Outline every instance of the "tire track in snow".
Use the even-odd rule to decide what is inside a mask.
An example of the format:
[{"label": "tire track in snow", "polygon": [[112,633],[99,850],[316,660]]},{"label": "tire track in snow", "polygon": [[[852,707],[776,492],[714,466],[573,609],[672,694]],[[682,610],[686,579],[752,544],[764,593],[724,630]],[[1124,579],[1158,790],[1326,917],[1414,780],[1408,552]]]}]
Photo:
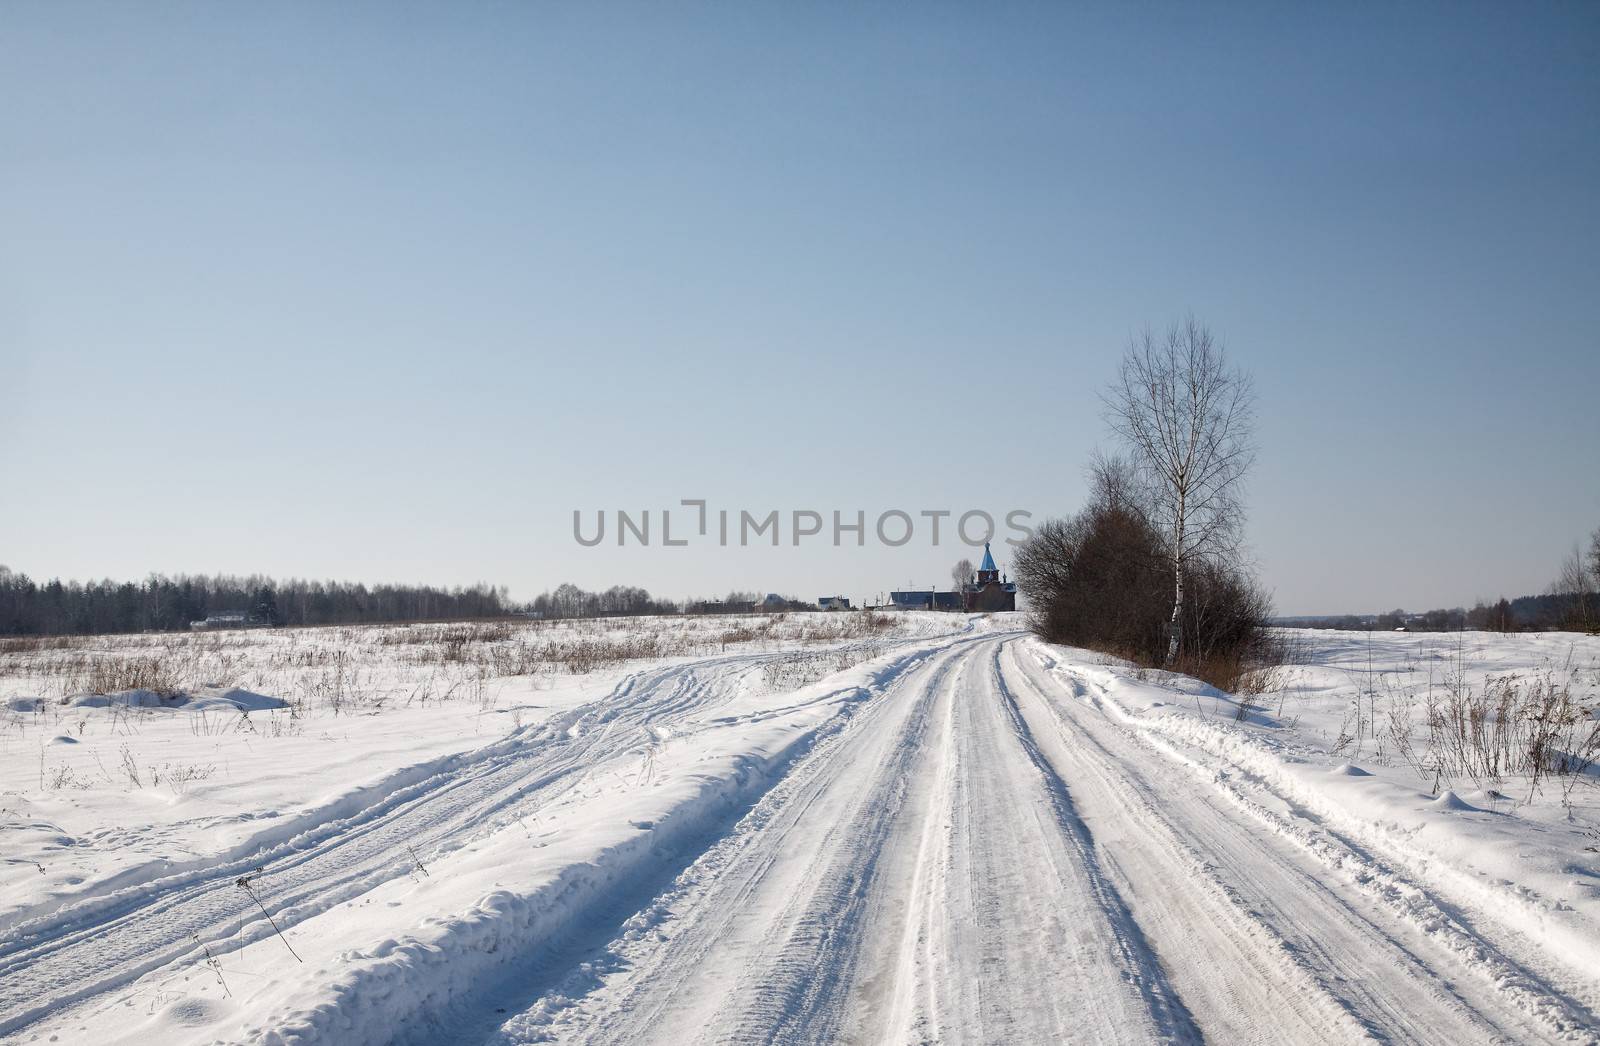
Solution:
[{"label": "tire track in snow", "polygon": [[[843,1001],[855,978],[870,921],[882,896],[881,880],[888,843],[908,802],[912,775],[917,771],[938,690],[955,664],[971,654],[965,648],[933,665],[918,678],[927,682],[904,697],[909,706],[900,717],[888,710],[862,724],[858,735],[866,736],[886,720],[893,723],[891,743],[874,751],[874,773],[846,816],[815,841],[817,859],[805,877],[810,888],[794,893],[793,902],[773,924],[757,954],[757,962],[740,983],[718,1023],[728,1030],[725,1038],[735,1042],[827,1043],[838,1041],[850,1011]],[[837,787],[836,766],[819,766],[815,771],[818,789]],[[849,744],[828,753],[831,763],[852,757]]]},{"label": "tire track in snow", "polygon": [[1244,814],[1212,789],[1176,774],[1165,756],[1073,699],[1027,662],[1029,640],[993,635],[949,648],[858,711],[843,730],[800,760],[739,825],[629,922],[598,964],[501,1026],[496,1042],[683,1042],[1308,1041],[1589,1041],[1582,1011],[1552,1026],[1455,963],[1447,950]]},{"label": "tire track in snow", "polygon": [[1121,979],[1136,987],[1156,1024],[1156,1032],[1167,1041],[1200,1042],[1203,1038],[1189,1011],[1170,984],[1167,974],[1119,891],[1103,869],[1092,833],[1080,815],[1063,778],[1040,750],[1002,670],[1001,656],[1006,647],[997,643],[990,665],[990,680],[998,698],[999,706],[1018,744],[1042,782],[1062,840],[1068,845],[1073,861],[1068,874],[1079,874],[1092,902],[1092,908],[1104,921],[1108,935],[1097,942]]},{"label": "tire track in snow", "polygon": [[[505,1022],[495,1040],[502,1042],[558,1040],[589,1043],[828,1040],[846,1014],[840,992],[822,989],[827,982],[838,988],[862,936],[835,932],[816,918],[854,884],[865,884],[868,869],[848,863],[873,858],[872,849],[855,847],[851,829],[876,809],[896,773],[879,774],[905,747],[905,734],[919,730],[918,704],[932,691],[917,689],[924,678],[942,676],[975,640],[961,637],[897,678],[883,693],[857,708],[840,730],[822,741],[779,782],[735,829],[694,863],[652,905],[635,916],[597,962],[546,997],[530,1000],[525,1011]],[[831,966],[807,960],[820,954],[837,961]]]},{"label": "tire track in snow", "polygon": [[[1432,902],[1425,891],[1313,825],[1294,825],[1246,795],[1232,779],[1105,713],[1091,683],[1064,667],[1076,693],[1067,695],[1030,652],[1013,652],[1013,665],[1057,734],[1062,764],[1095,792],[1102,807],[1139,826],[1120,837],[1127,876],[1143,882],[1147,896],[1163,884],[1190,897],[1150,907],[1190,911],[1209,906],[1219,917],[1209,948],[1220,954],[1247,952],[1252,938],[1263,947],[1257,970],[1287,979],[1282,1010],[1302,1020],[1315,1021],[1314,1009],[1341,1009],[1351,1022],[1346,1035],[1383,1041],[1600,1041],[1592,1016],[1578,1003],[1543,984],[1478,933]],[[1189,869],[1189,875],[1160,878],[1153,870],[1162,861]],[[1215,987],[1215,977],[1190,981],[1198,999]],[[1290,990],[1290,983],[1311,991],[1321,1007],[1305,1007],[1307,996]],[[1207,893],[1228,898],[1225,906],[1195,896]],[[1224,1006],[1211,998],[1206,1011],[1218,1015]],[[1236,982],[1247,994],[1259,986]]]},{"label": "tire track in snow", "polygon": [[632,674],[606,696],[469,755],[444,759],[439,773],[384,796],[367,808],[248,857],[239,857],[67,906],[56,914],[19,925],[0,947],[0,1035],[11,1033],[43,1015],[127,983],[150,971],[197,956],[196,937],[218,954],[261,940],[275,932],[233,880],[266,866],[256,891],[283,931],[411,870],[410,849],[426,856],[453,850],[512,821],[518,812],[535,812],[581,786],[598,765],[637,746],[647,724],[671,724],[712,707],[743,674],[782,654],[732,655]]},{"label": "tire track in snow", "polygon": [[[827,694],[854,693],[828,720],[795,741],[788,751],[754,772],[754,779],[738,789],[735,799],[707,817],[690,816],[690,830],[663,844],[650,843],[649,855],[621,863],[609,860],[602,874],[609,885],[564,913],[561,926],[540,925],[538,946],[510,945],[531,952],[510,962],[487,982],[480,981],[467,997],[453,1000],[447,1013],[426,1014],[395,1034],[394,1041],[436,1044],[480,1041],[505,1019],[489,1015],[527,1008],[514,1022],[540,1040],[607,974],[624,965],[617,944],[656,925],[650,914],[686,882],[695,880],[769,805],[773,791],[792,788],[815,753],[835,743],[859,717],[870,716],[882,705],[883,693],[899,687],[906,674],[943,650],[924,641],[903,650],[870,673],[876,682],[864,690],[854,684]],[[770,710],[746,717],[751,721],[771,719],[775,713]]]},{"label": "tire track in snow", "polygon": [[1059,813],[1044,775],[1031,764],[999,696],[993,658],[1006,636],[952,646],[857,712],[842,732],[799,762],[738,827],[691,868],[609,948],[596,973],[585,973],[503,1025],[500,1042],[713,1042],[1050,1041],[1075,1037],[1103,1041],[1199,1040],[1106,877],[1085,867],[1084,829]]}]

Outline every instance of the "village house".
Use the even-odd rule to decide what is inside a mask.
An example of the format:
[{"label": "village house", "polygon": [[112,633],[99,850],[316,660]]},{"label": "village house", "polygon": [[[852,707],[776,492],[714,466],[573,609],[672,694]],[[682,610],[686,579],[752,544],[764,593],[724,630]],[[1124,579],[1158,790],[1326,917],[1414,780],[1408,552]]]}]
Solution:
[{"label": "village house", "polygon": [[195,630],[238,629],[251,627],[252,623],[247,612],[243,611],[225,611],[210,614],[203,620],[194,621],[190,622],[190,629]]}]

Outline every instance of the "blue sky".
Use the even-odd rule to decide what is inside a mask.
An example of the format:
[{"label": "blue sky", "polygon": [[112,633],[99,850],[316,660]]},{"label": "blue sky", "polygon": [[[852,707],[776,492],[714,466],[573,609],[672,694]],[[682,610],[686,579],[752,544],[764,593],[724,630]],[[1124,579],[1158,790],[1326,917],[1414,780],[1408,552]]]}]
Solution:
[{"label": "blue sky", "polygon": [[632,582],[675,597],[744,588],[857,595],[945,579],[960,547],[844,548],[578,547],[572,510],[660,509],[694,497],[734,510],[1026,509],[1043,518],[1079,506],[1085,457],[1107,438],[1097,399],[1132,331],[1195,312],[1258,381],[1262,451],[1251,484],[1252,548],[1282,612],[1419,608],[1542,589],[1573,542],[1600,524],[1600,326],[1600,6],[1572,5],[1117,6],[191,5],[14,4],[0,16],[0,475],[0,562],[42,577],[217,571],[507,584],[520,596],[569,580],[590,588]]}]

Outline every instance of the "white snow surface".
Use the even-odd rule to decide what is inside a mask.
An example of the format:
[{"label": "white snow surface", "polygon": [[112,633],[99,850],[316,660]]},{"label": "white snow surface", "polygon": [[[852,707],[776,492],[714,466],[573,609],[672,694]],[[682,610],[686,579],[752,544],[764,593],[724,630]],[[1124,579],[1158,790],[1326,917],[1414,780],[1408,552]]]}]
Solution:
[{"label": "white snow surface", "polygon": [[[1600,780],[1444,779],[1397,755],[1378,724],[1423,717],[1422,695],[1439,680],[1558,676],[1593,706],[1600,687],[1600,640],[1585,637],[1304,633],[1304,656],[1249,705],[1200,683],[1033,639],[1019,616],[794,614],[768,618],[260,631],[193,637],[124,637],[0,648],[0,1040],[98,1043],[1285,1042],[1600,1042]],[[143,682],[102,696],[85,684],[109,678]]]}]

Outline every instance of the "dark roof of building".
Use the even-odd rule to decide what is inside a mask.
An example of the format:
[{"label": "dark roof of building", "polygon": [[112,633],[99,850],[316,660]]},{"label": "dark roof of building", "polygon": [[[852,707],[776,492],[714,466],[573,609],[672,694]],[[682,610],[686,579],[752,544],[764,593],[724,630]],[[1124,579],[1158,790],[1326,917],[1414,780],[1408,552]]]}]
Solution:
[{"label": "dark roof of building", "polygon": [[933,591],[932,590],[892,591],[890,597],[892,603],[906,605],[961,606],[965,603],[962,593],[951,591]]}]

